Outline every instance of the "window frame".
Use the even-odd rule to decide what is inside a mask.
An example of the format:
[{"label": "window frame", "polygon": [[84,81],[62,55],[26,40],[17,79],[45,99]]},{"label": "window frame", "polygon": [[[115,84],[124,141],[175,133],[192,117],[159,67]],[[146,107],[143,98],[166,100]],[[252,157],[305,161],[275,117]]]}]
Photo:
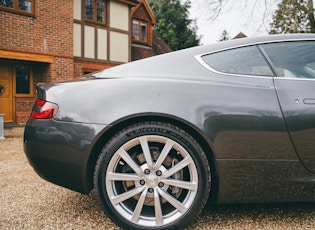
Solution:
[{"label": "window frame", "polygon": [[[148,39],[149,23],[147,21],[135,18],[133,18],[132,21],[132,41],[141,43],[146,44],[148,44]],[[146,31],[145,29],[146,35],[146,40],[142,40],[141,38],[143,37],[142,34],[142,24],[143,22],[146,26]],[[138,28],[138,38],[137,40],[134,36],[134,22],[137,22]]]},{"label": "window frame", "polygon": [[13,0],[13,6],[12,8],[10,7],[0,5],[0,10],[1,10],[14,13],[20,14],[28,16],[35,16],[35,0],[26,0],[26,1],[31,3],[32,5],[32,11],[30,12],[22,10],[19,9],[19,0]]},{"label": "window frame", "polygon": [[[107,4],[107,0],[93,0],[93,19],[88,19],[86,16],[86,0],[85,0],[83,4],[83,18],[85,22],[93,23],[94,24],[103,25],[103,26],[107,24],[107,8],[108,8]],[[97,5],[98,1],[104,1],[104,22],[101,22],[97,21],[97,12],[98,14]]]},{"label": "window frame", "polygon": [[[34,83],[33,72],[33,66],[28,64],[18,63],[20,64],[14,64],[13,67],[13,92],[15,97],[21,97],[19,98],[28,97],[33,97],[34,95],[34,86],[33,81]],[[16,91],[17,84],[16,73],[16,68],[19,66],[25,66],[29,67],[30,73],[29,72],[30,76],[29,82],[30,92],[28,94],[18,93]]]}]

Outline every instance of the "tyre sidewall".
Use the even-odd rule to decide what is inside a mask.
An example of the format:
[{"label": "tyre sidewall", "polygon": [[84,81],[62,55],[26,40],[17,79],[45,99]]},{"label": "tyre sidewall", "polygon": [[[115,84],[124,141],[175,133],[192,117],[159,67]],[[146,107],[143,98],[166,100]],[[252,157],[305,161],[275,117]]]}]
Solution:
[{"label": "tyre sidewall", "polygon": [[[198,143],[187,133],[181,129],[169,124],[163,123],[141,123],[127,128],[123,130],[114,137],[108,143],[103,149],[98,160],[95,171],[95,185],[97,194],[106,214],[115,222],[120,226],[126,229],[177,229],[190,223],[202,210],[208,198],[210,187],[210,168],[204,153]],[[135,138],[147,135],[157,135],[169,138],[183,146],[192,158],[196,166],[198,174],[198,187],[195,199],[189,210],[177,220],[170,224],[158,227],[149,228],[144,226],[136,225],[119,216],[120,215],[112,205],[110,199],[107,194],[105,185],[107,168],[113,156],[119,148],[127,142]]]}]

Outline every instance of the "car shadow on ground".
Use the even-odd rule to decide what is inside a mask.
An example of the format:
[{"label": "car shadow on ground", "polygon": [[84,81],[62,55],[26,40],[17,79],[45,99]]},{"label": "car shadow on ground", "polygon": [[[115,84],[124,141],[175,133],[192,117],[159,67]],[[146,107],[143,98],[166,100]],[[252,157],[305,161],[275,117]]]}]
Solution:
[{"label": "car shadow on ground", "polygon": [[315,212],[315,203],[276,203],[254,204],[227,204],[221,205],[208,203],[198,219],[197,224],[195,224],[191,227],[198,227],[198,225],[204,226],[204,222],[225,229],[251,229],[263,229],[267,228],[276,229],[302,229],[313,228],[315,222],[314,218]]},{"label": "car shadow on ground", "polygon": [[[198,218],[189,226],[186,229],[190,230],[195,229],[267,229],[265,228],[274,229],[313,229],[315,222],[315,203],[278,203],[256,204],[225,204],[223,205],[208,203]],[[95,209],[92,216],[103,212],[101,207],[97,200],[95,190],[93,190],[87,198],[77,198],[80,204],[75,209],[81,210],[88,209],[92,210]],[[82,199],[89,202],[82,202]]]}]

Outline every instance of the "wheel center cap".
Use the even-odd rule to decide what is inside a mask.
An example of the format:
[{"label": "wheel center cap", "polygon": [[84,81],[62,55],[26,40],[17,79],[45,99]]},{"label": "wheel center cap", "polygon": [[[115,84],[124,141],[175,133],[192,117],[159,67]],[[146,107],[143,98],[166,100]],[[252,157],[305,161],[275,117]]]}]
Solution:
[{"label": "wheel center cap", "polygon": [[158,178],[154,175],[148,175],[146,178],[146,184],[150,186],[150,187],[154,187],[158,185]]}]

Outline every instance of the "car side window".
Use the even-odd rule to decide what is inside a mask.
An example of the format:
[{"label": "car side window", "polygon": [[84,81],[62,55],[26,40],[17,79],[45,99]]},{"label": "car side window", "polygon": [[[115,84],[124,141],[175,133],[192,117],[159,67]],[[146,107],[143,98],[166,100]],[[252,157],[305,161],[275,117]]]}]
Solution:
[{"label": "car side window", "polygon": [[218,72],[225,73],[241,75],[267,76],[273,76],[273,73],[267,62],[260,51],[257,46],[250,46],[246,47],[236,48],[229,50],[222,51],[215,53],[213,53],[202,56],[203,61],[212,69]]},{"label": "car side window", "polygon": [[276,73],[278,77],[293,78],[315,78],[315,41],[295,41],[289,42],[275,43],[260,45],[260,47],[268,58],[271,63],[275,69]]}]

